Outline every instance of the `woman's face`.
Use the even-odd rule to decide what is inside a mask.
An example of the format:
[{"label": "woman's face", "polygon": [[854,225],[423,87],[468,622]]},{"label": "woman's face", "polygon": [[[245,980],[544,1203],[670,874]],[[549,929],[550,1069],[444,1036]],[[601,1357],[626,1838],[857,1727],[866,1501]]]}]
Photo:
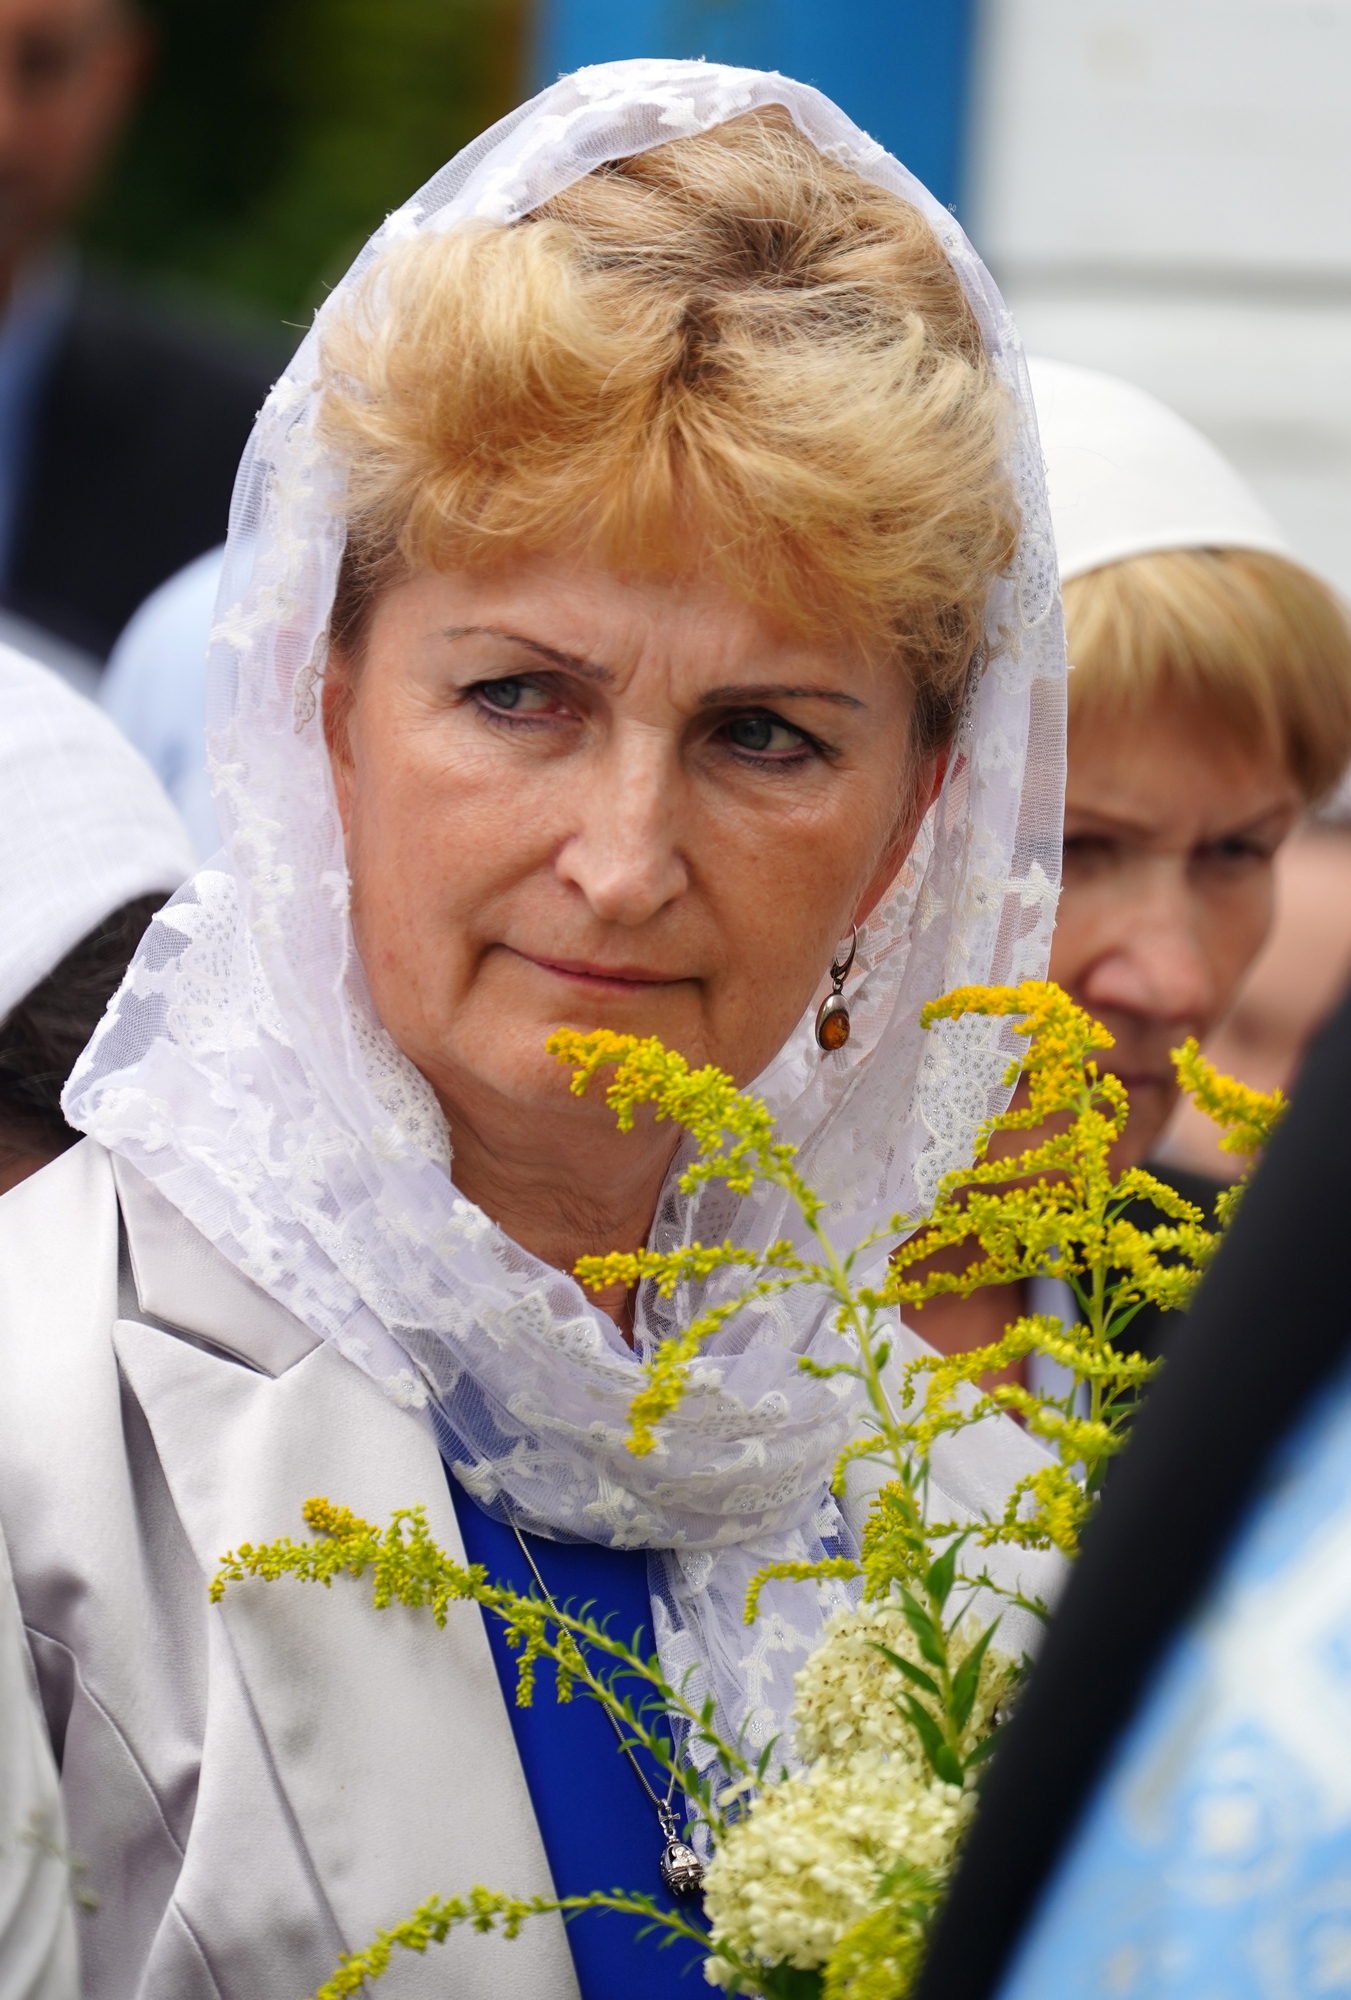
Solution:
[{"label": "woman's face", "polygon": [[819,989],[835,947],[877,902],[904,856],[935,786],[935,762],[919,767],[909,748],[911,697],[897,668],[798,642],[715,582],[620,576],[578,561],[541,558],[493,573],[420,573],[386,593],[375,610],[358,672],[336,669],[326,690],[326,721],[351,874],[354,929],[377,1009],[391,1036],[433,1085],[452,1119],[484,1120],[566,1099],[567,1079],[543,1047],[559,1024],[658,1036],[694,1064],[715,1063],[744,1084],[767,1065]]},{"label": "woman's face", "polygon": [[1302,799],[1278,751],[1247,752],[1192,711],[1169,706],[1138,722],[1084,723],[1070,728],[1062,885],[1050,975],[1116,1035],[1116,1045],[1104,1061],[1129,1087],[1132,1113],[1121,1150],[1121,1165],[1143,1162],[1178,1097],[1169,1052],[1191,1034],[1202,1040],[1227,1010],[1272,921],[1273,856],[1301,810]]}]

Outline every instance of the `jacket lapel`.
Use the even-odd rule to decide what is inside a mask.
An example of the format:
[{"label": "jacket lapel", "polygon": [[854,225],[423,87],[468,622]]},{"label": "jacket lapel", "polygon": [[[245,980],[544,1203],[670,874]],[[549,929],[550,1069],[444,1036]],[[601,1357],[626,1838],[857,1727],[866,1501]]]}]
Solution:
[{"label": "jacket lapel", "polygon": [[[218,1609],[286,1800],[343,1938],[355,1949],[431,1893],[462,1893],[475,1883],[526,1894],[550,1892],[550,1874],[479,1613],[472,1605],[453,1606],[444,1632],[423,1612],[372,1608],[370,1578],[341,1578],[328,1590],[290,1580],[231,1585]],[[192,1242],[157,1241],[133,1202],[124,1206],[138,1287],[161,1325],[122,1318],[113,1337],[125,1376],[147,1417],[170,1490],[205,1579],[214,1575],[227,1549],[306,1533],[300,1507],[311,1496],[324,1495],[382,1526],[396,1508],[421,1504],[436,1542],[462,1562],[464,1553],[434,1437],[425,1419],[399,1409],[361,1372],[275,1307],[249,1318],[261,1295],[179,1218]],[[494,1990],[575,1997],[570,1953],[557,1918],[538,1921],[501,1953]],[[480,1959],[486,1941],[460,1933],[437,1959],[429,1990],[479,1991],[482,1973],[456,1985],[451,1962]],[[183,1307],[185,1287],[173,1278],[191,1262],[195,1301],[188,1325],[170,1328],[166,1306]]]}]

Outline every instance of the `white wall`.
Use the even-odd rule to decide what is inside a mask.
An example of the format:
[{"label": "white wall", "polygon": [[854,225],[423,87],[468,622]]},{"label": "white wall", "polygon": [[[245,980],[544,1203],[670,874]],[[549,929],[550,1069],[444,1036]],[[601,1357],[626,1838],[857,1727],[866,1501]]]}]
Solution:
[{"label": "white wall", "polygon": [[1143,383],[1191,417],[1246,471],[1305,558],[1351,594],[1351,0],[983,0],[966,208],[969,227],[1006,291],[1029,349],[1111,370]]}]

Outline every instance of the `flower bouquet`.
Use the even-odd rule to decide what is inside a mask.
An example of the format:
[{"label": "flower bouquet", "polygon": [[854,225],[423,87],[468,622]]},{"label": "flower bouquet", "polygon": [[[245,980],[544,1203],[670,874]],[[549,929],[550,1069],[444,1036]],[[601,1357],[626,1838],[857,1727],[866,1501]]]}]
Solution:
[{"label": "flower bouquet", "polygon": [[[588,1287],[653,1283],[666,1296],[731,1265],[746,1266],[744,1289],[694,1318],[651,1356],[631,1408],[630,1450],[651,1452],[711,1334],[748,1301],[807,1284],[829,1295],[846,1360],[801,1367],[854,1378],[863,1421],[835,1470],[836,1493],[863,1467],[875,1486],[857,1555],[771,1565],[751,1583],[744,1616],[754,1624],[760,1588],[771,1576],[850,1590],[797,1677],[793,1743],[771,1744],[755,1759],[718,1731],[712,1700],[698,1701],[591,1617],[506,1588],[437,1548],[418,1509],[402,1511],[382,1530],[322,1498],[304,1508],[314,1540],[242,1547],[224,1559],[212,1596],[244,1576],[324,1582],[372,1575],[374,1604],[424,1607],[442,1627],[462,1600],[503,1623],[518,1658],[517,1702],[531,1703],[539,1661],[553,1663],[557,1698],[600,1701],[631,1748],[641,1746],[685,1802],[684,1834],[671,1821],[663,1871],[674,1907],[638,1890],[528,1899],[482,1886],[426,1900],[407,1920],[343,1960],[316,2000],[338,2000],[380,1976],[397,1950],[424,1951],[462,1924],[512,1935],[535,1913],[623,1912],[699,1948],[710,1985],[768,2000],[903,2000],[979,1801],[980,1780],[1029,1664],[998,1644],[1008,1604],[1045,1619],[1048,1607],[990,1572],[991,1550],[1056,1550],[1071,1559],[1144,1386],[1159,1366],[1131,1350],[1128,1331],[1141,1306],[1184,1307],[1220,1240],[1197,1209],[1141,1168],[1113,1175],[1110,1152],[1127,1122],[1127,1091],[1095,1059],[1113,1038],[1051,983],[1027,982],[1016,988],[961,988],[924,1009],[924,1025],[969,1014],[1008,1016],[1028,1045],[1014,1107],[982,1129],[972,1167],[948,1174],[923,1228],[898,1215],[886,1227],[897,1248],[881,1285],[856,1282],[855,1266],[877,1236],[838,1256],[821,1224],[822,1203],[799,1174],[765,1107],[711,1067],[696,1072],[655,1040],[562,1031],[549,1044],[582,1092],[608,1070],[607,1101],[626,1130],[643,1104],[687,1129],[699,1149],[682,1182],[688,1192],[715,1178],[742,1194],[767,1181],[792,1196],[806,1227],[809,1254],[781,1241],[759,1256],[727,1244],[584,1258],[575,1273]],[[896,1308],[1042,1275],[1067,1280],[1079,1318],[1024,1314],[993,1345],[951,1356],[896,1357]],[[946,1439],[1005,1411],[1048,1447],[1044,1464],[1016,1484],[998,1518],[947,1518],[931,1468]],[[1264,1145],[1284,1104],[1216,1075],[1191,1041],[1174,1057],[1183,1087],[1225,1130],[1228,1150],[1249,1155]],[[1007,1377],[1036,1353],[1059,1365],[1061,1387],[1048,1395]],[[1144,1228],[1129,1213],[1143,1199],[1163,1218]],[[933,1260],[957,1245],[969,1258],[956,1272]],[[1224,1227],[1239,1196],[1221,1198]]]}]

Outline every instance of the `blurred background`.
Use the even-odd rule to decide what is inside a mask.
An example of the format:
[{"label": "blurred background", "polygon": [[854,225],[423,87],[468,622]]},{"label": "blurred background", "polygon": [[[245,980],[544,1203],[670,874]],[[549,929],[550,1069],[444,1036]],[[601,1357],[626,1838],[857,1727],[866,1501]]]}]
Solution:
[{"label": "blurred background", "polygon": [[151,28],[150,69],[144,95],[80,234],[91,255],[160,288],[181,308],[222,312],[244,332],[264,332],[285,348],[289,327],[305,324],[326,283],[338,276],[375,224],[466,141],[521,99],[530,87],[530,24],[520,0],[144,0],[139,10]]}]

